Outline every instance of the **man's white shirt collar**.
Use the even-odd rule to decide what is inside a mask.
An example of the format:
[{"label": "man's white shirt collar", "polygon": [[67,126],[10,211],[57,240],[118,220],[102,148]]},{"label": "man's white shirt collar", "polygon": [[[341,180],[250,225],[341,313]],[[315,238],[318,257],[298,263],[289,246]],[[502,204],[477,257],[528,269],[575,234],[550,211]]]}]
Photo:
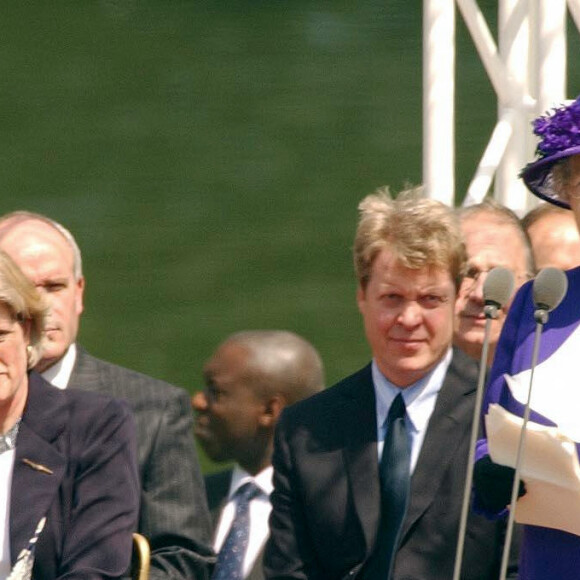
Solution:
[{"label": "man's white shirt collar", "polygon": [[438,394],[441,388],[451,361],[453,352],[451,347],[435,368],[421,379],[408,387],[401,389],[393,384],[381,373],[375,360],[372,361],[372,374],[376,403],[377,437],[379,445],[379,458],[381,453],[385,434],[385,424],[388,412],[393,401],[397,394],[401,393],[405,403],[407,416],[406,423],[412,446],[411,457],[411,470],[414,469],[423,441],[428,424],[436,403]]},{"label": "man's white shirt collar", "polygon": [[75,342],[70,345],[65,354],[59,361],[42,373],[43,378],[49,382],[54,386],[62,390],[66,388],[69,382],[75,364],[77,351]]},{"label": "man's white shirt collar", "polygon": [[257,559],[267,540],[269,534],[268,521],[271,510],[269,497],[273,489],[272,479],[273,475],[273,467],[269,466],[253,477],[236,464],[233,470],[227,503],[222,512],[219,520],[214,541],[214,548],[216,552],[220,550],[233,521],[235,513],[235,502],[232,498],[238,488],[247,482],[254,482],[264,493],[251,500],[249,509],[250,521],[250,529],[248,547],[244,558],[243,567],[244,576],[248,575],[256,563]]},{"label": "man's white shirt collar", "polygon": [[273,490],[273,467],[269,466],[260,472],[256,476],[252,476],[238,465],[235,465],[233,469],[231,482],[228,496],[228,500],[231,500],[236,491],[243,485],[248,482],[253,482],[260,488],[266,497],[269,497]]}]

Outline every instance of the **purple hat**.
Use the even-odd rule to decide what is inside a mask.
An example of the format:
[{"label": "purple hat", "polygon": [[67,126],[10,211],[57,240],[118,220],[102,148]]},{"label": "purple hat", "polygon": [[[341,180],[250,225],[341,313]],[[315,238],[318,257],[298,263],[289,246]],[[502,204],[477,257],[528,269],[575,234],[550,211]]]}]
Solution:
[{"label": "purple hat", "polygon": [[580,155],[580,96],[574,101],[568,105],[557,108],[550,114],[539,117],[533,121],[534,132],[541,140],[536,149],[536,154],[539,158],[525,166],[520,174],[529,190],[537,196],[553,204],[570,209],[569,203],[561,198],[555,188],[552,168],[558,161],[571,156]]}]

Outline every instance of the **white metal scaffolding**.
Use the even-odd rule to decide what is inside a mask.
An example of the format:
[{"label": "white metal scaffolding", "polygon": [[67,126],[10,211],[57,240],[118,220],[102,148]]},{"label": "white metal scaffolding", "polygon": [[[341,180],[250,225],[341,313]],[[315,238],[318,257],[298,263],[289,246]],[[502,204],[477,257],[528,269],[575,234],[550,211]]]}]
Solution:
[{"label": "white metal scaffolding", "polygon": [[522,167],[533,158],[536,142],[530,127],[531,120],[566,100],[566,28],[567,8],[576,27],[580,31],[580,0],[498,0],[498,39],[496,43],[476,0],[423,0],[423,180],[428,196],[453,206],[455,198],[455,20],[457,7],[471,36],[497,98],[497,121],[471,181],[463,203],[467,205],[481,201],[494,185],[494,197],[518,213],[523,214],[534,202],[517,175]]}]

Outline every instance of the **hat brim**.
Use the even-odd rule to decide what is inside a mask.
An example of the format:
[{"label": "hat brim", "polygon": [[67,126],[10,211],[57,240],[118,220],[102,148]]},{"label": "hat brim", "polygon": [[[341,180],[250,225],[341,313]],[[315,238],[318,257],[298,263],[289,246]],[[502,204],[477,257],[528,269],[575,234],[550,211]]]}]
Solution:
[{"label": "hat brim", "polygon": [[527,165],[521,172],[521,176],[529,190],[535,195],[540,198],[555,205],[568,209],[570,209],[570,205],[559,196],[554,187],[551,170],[556,162],[565,158],[580,154],[580,145],[565,149],[554,154],[540,159]]}]

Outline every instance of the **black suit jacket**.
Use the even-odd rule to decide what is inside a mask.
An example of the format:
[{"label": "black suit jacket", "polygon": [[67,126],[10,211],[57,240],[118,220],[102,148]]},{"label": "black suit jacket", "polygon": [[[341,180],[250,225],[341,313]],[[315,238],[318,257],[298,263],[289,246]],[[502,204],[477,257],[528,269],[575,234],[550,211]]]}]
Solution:
[{"label": "black suit jacket", "polygon": [[[380,497],[374,388],[370,365],[326,391],[288,408],[284,411],[277,428],[273,463],[275,469],[270,536],[265,555],[265,577],[272,578],[329,580],[364,577],[360,572],[374,547],[380,515]],[[453,575],[458,527],[460,516],[477,379],[477,365],[460,352],[456,350],[437,400],[412,479],[409,508],[403,524],[401,544],[396,556],[393,578],[399,580],[450,580]],[[497,578],[501,547],[499,524],[472,515],[469,522],[462,578],[477,580]]]},{"label": "black suit jacket", "polygon": [[54,580],[65,576],[67,580],[105,580],[121,577],[128,568],[131,554],[131,535],[136,526],[139,506],[139,482],[137,469],[135,427],[128,405],[103,396],[71,390],[61,391],[52,387],[39,375],[33,372],[29,376],[29,392],[16,443],[9,519],[11,559],[13,565],[22,549],[26,548],[41,518],[46,516],[47,521],[37,543],[33,576],[35,580]]},{"label": "black suit jacket", "polygon": [[[232,479],[233,470],[229,469],[205,476],[205,484],[209,508],[212,521],[214,535],[215,535],[221,514],[227,502]],[[264,580],[263,567],[263,549],[258,555],[254,564],[248,575],[245,578],[245,580]]]},{"label": "black suit jacket", "polygon": [[77,357],[68,386],[81,389],[105,393],[128,402],[133,412],[136,424],[139,467],[142,489],[138,530],[148,538],[152,548],[151,580],[209,580],[215,558],[211,546],[211,529],[203,482],[192,435],[192,416],[189,396],[184,390],[144,375],[95,358],[77,346]]}]

